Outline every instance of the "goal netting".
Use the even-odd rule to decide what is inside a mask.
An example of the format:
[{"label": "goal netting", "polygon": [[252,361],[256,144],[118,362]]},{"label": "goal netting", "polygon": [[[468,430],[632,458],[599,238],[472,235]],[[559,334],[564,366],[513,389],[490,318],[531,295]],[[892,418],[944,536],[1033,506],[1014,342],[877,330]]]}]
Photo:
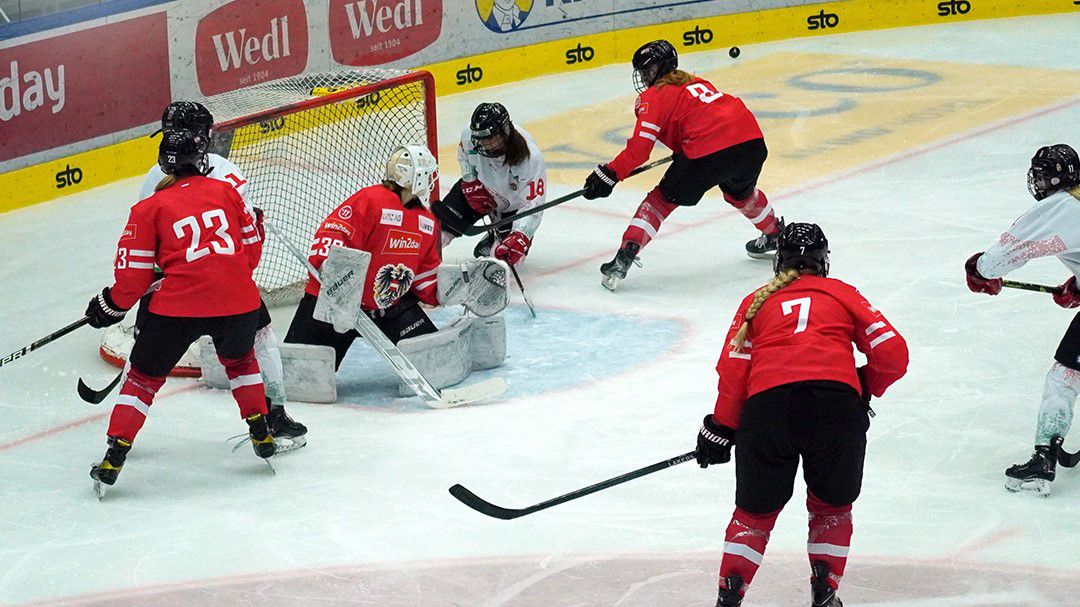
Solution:
[{"label": "goal netting", "polygon": [[[263,210],[276,227],[302,251],[307,251],[317,228],[335,207],[361,188],[381,182],[387,157],[397,145],[424,144],[437,154],[433,76],[426,72],[374,68],[312,74],[282,79],[211,97],[204,102],[215,118],[211,150],[235,163],[249,182],[248,201]],[[298,302],[307,278],[306,270],[279,239],[269,236],[254,278],[269,306]]]}]

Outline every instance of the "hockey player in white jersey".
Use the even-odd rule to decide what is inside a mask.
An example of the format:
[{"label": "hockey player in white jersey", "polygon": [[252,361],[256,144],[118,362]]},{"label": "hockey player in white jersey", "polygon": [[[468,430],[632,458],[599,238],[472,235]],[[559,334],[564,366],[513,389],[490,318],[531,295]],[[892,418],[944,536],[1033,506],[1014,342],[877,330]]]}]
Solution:
[{"label": "hockey player in white jersey", "polygon": [[[1034,258],[1055,256],[1074,274],[1053,290],[1053,301],[1064,308],[1080,308],[1080,290],[1076,281],[1080,273],[1080,159],[1074,149],[1064,143],[1040,148],[1032,159],[1028,177],[1028,188],[1037,202],[1031,209],[1017,219],[993,247],[969,257],[965,266],[968,288],[974,292],[996,295],[1003,289],[1002,277]],[[1036,428],[1034,454],[1027,463],[1013,466],[1006,470],[1006,487],[1013,491],[1033,491],[1044,495],[1049,493],[1060,449],[1060,441],[1068,432],[1072,419],[1074,403],[1080,390],[1080,313],[1072,321],[1057,349],[1054,363],[1046,377]]]},{"label": "hockey player in white jersey", "polygon": [[[279,441],[278,452],[301,447],[306,444],[306,427],[293,419],[285,412],[284,405],[286,398],[283,368],[275,334],[270,324],[271,320],[266,304],[262,301],[259,325],[255,340],[255,352],[263,377],[269,409],[268,419],[272,435]],[[171,103],[163,112],[161,130],[153,134],[176,129],[190,130],[209,138],[214,119],[206,107],[196,102],[179,101]],[[236,165],[220,155],[208,154],[209,171],[206,176],[233,185],[253,214],[262,214],[247,201],[248,181]],[[156,163],[148,172],[140,191],[140,200],[153,195],[157,185],[165,175]],[[136,321],[137,331],[144,317],[142,311],[148,309],[149,300],[153,294],[153,289],[141,300]]]},{"label": "hockey player in white jersey", "polygon": [[[475,108],[469,124],[463,131],[457,154],[461,169],[461,179],[453,185],[446,197],[431,207],[442,226],[442,243],[444,247],[481,219],[489,216],[495,221],[533,208],[544,203],[546,188],[546,169],[542,155],[533,138],[524,130],[512,123],[505,107],[499,103],[481,103]],[[536,213],[523,218],[486,235],[474,249],[474,257],[492,256],[511,265],[517,265],[527,256],[543,213]]]}]

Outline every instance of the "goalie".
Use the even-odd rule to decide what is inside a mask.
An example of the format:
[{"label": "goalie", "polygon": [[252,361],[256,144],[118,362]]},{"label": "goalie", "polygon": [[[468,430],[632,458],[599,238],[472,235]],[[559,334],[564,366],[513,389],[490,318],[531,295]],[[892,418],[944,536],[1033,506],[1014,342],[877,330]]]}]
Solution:
[{"label": "goalie", "polygon": [[[357,305],[393,343],[410,356],[432,349],[462,353],[461,344],[449,344],[461,335],[472,334],[496,345],[497,361],[492,364],[491,354],[482,354],[467,370],[497,366],[505,355],[505,330],[501,319],[484,319],[475,327],[470,326],[475,318],[464,319],[440,332],[420,305],[463,303],[482,316],[492,316],[506,304],[505,265],[491,260],[476,262],[467,267],[439,268],[441,257],[437,222],[427,206],[437,175],[437,163],[430,151],[422,145],[399,146],[389,158],[383,183],[361,189],[334,210],[317,229],[308,260],[319,271],[324,285],[311,276],[284,342],[332,347],[336,372],[354,340],[362,335],[355,329],[355,322],[335,320],[355,315]],[[470,274],[485,279],[472,282],[496,286],[496,294],[484,304],[477,300],[475,287],[469,287]],[[427,378],[434,383],[454,383],[464,377]],[[440,289],[439,275],[446,277]],[[425,376],[438,369],[426,369]]]}]

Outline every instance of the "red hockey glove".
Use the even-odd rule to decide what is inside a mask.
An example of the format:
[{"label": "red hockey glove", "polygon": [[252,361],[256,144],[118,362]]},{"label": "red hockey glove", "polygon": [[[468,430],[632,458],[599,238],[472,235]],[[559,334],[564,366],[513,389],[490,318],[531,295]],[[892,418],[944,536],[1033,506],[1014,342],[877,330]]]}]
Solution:
[{"label": "red hockey glove", "polygon": [[965,264],[966,278],[968,287],[972,292],[993,295],[999,294],[1002,288],[1002,279],[998,278],[994,279],[989,279],[982,276],[977,269],[977,260],[981,257],[982,253],[977,253],[968,259]]},{"label": "red hockey glove", "polygon": [[127,311],[118,307],[112,299],[110,293],[110,288],[106,287],[89,301],[85,314],[89,319],[89,325],[94,328],[104,328],[115,324],[121,321],[124,317]]},{"label": "red hockey glove", "polygon": [[251,207],[255,218],[255,225],[257,233],[260,239],[264,241],[266,240],[264,220],[264,213],[262,209],[258,207]]},{"label": "red hockey glove", "polygon": [[484,216],[492,212],[498,205],[490,193],[480,181],[471,181],[467,182],[463,181],[461,187],[462,193],[471,209],[479,215]]},{"label": "red hockey glove", "polygon": [[504,261],[510,265],[515,266],[526,256],[531,245],[531,241],[524,233],[517,231],[513,231],[508,234],[499,244],[494,247],[492,253],[495,258]]},{"label": "red hockey glove", "polygon": [[601,164],[586,178],[583,189],[583,197],[588,200],[592,200],[598,198],[606,198],[611,194],[618,180],[615,171],[605,164]]},{"label": "red hockey glove", "polygon": [[1069,278],[1066,282],[1052,290],[1053,299],[1055,303],[1064,308],[1073,308],[1080,307],[1080,291],[1078,289],[1076,276],[1074,276]]},{"label": "red hockey glove", "polygon": [[734,443],[735,431],[730,427],[717,423],[711,414],[705,416],[702,426],[699,430],[697,440],[696,459],[701,468],[705,468],[709,465],[721,464],[729,462],[731,458],[731,449]]}]

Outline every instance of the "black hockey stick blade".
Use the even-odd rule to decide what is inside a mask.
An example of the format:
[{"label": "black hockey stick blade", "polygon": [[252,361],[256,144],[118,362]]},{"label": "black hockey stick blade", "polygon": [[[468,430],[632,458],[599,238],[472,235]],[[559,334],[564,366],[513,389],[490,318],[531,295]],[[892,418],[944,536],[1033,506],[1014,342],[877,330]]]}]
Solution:
[{"label": "black hockey stick blade", "polygon": [[540,503],[520,509],[511,509],[498,506],[484,500],[460,484],[456,484],[449,489],[451,495],[470,508],[488,516],[503,520],[515,519],[594,493],[598,492],[652,473],[695,459],[696,453],[692,451],[612,478]]},{"label": "black hockey stick blade", "polygon": [[1033,291],[1045,293],[1052,293],[1056,287],[1030,283],[1007,280],[1003,280],[1002,284],[1004,287],[1016,289]]},{"label": "black hockey stick blade", "polygon": [[101,390],[94,390],[85,384],[81,377],[78,381],[77,390],[81,399],[90,404],[100,404],[111,392],[119,383],[123,377],[123,372],[121,371],[106,387]]},{"label": "black hockey stick blade", "polygon": [[1080,451],[1074,453],[1070,453],[1063,448],[1063,438],[1059,436],[1055,436],[1052,440],[1052,444],[1057,453],[1058,464],[1064,467],[1071,468],[1076,467],[1080,462]]}]

